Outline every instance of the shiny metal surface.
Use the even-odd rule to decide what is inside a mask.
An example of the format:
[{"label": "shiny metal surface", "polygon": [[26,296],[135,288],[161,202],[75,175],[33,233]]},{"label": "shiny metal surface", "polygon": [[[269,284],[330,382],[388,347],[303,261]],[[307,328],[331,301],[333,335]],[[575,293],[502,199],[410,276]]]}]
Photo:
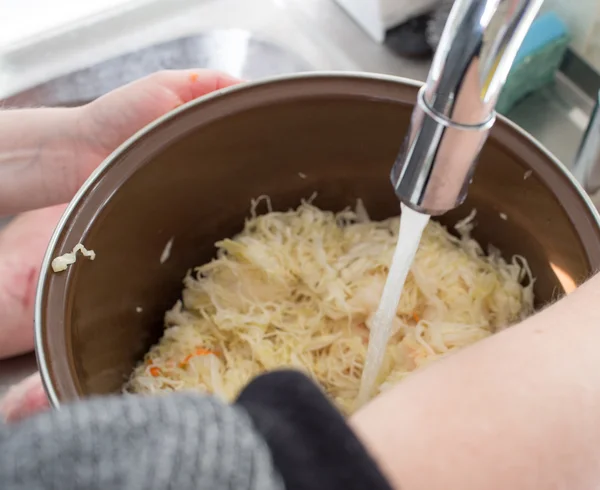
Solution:
[{"label": "shiny metal surface", "polygon": [[108,92],[130,82],[160,70],[197,68],[221,70],[242,79],[251,80],[282,74],[301,72],[311,70],[310,65],[299,56],[272,43],[259,39],[248,31],[239,29],[212,31],[170,41],[125,54],[57,78],[5,99],[2,104],[6,106],[23,107],[50,106],[72,106],[91,101]]},{"label": "shiny metal surface", "polygon": [[426,83],[414,112],[410,130],[392,171],[392,182],[401,201],[415,209],[433,215],[441,214],[459,205],[464,199],[476,160],[495,118],[494,107],[519,48],[543,0],[458,0],[454,5],[436,52]]},{"label": "shiny metal surface", "polygon": [[573,168],[573,173],[588,193],[594,194],[600,190],[600,92],[598,92],[595,105],[577,155]]}]

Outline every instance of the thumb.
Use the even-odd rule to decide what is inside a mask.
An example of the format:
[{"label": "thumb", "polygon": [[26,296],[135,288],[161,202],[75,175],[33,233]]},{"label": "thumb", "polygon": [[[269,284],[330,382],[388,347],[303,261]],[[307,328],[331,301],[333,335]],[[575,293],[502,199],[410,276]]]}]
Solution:
[{"label": "thumb", "polygon": [[189,101],[215,91],[240,83],[240,80],[220,72],[211,70],[167,70],[158,72],[117,89],[83,107],[84,116],[81,120],[84,125],[84,136],[92,153],[102,159],[139,130],[161,116]]}]

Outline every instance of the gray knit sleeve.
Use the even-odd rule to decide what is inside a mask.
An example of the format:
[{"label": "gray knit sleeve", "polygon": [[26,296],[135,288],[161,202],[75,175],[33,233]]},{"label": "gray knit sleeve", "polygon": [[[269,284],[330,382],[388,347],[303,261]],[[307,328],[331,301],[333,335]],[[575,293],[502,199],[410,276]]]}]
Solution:
[{"label": "gray knit sleeve", "polygon": [[130,490],[155,489],[192,490],[283,490],[283,483],[273,465],[269,448],[243,409],[226,405],[210,397],[178,394],[169,396],[149,397],[132,396],[104,398],[64,407],[57,413],[47,413],[16,425],[0,426],[0,487],[4,490],[72,489],[101,490],[125,489]]}]

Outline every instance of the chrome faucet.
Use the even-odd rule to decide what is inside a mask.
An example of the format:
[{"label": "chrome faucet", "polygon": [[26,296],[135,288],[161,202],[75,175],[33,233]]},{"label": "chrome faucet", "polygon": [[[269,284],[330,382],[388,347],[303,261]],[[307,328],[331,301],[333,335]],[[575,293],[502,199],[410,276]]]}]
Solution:
[{"label": "chrome faucet", "polygon": [[459,205],[464,201],[479,153],[495,120],[495,105],[521,44],[544,0],[456,0],[436,51],[426,84],[420,89],[407,136],[392,169],[391,176],[395,191],[401,202],[415,210],[431,215],[441,214]]}]

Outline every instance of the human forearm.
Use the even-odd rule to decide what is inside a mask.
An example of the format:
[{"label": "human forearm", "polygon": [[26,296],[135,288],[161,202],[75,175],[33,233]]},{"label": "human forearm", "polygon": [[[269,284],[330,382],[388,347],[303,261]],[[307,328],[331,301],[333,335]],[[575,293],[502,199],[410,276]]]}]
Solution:
[{"label": "human forearm", "polygon": [[444,360],[413,376],[357,413],[352,423],[392,481],[406,490],[429,489],[549,489],[568,488],[572,490],[593,488],[600,479],[600,358],[600,308],[596,307],[600,293],[600,277],[596,277],[568,297],[526,321]]}]

